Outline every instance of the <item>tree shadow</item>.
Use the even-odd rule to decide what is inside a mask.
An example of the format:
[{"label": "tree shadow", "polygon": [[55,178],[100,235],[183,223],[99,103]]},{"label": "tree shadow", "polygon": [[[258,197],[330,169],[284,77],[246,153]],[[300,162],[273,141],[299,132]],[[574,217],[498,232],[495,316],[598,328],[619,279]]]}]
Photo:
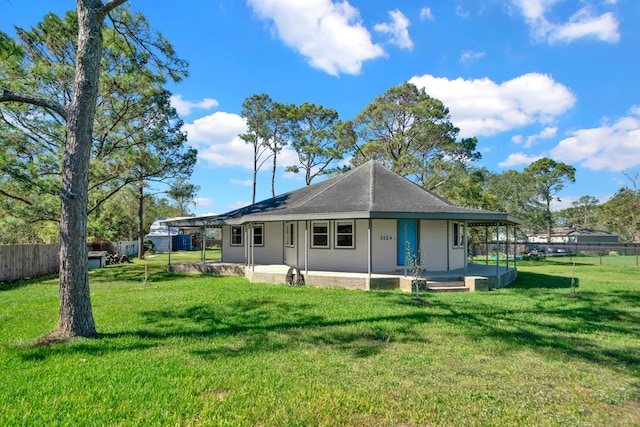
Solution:
[{"label": "tree shadow", "polygon": [[58,274],[50,274],[31,278],[27,278],[11,282],[0,282],[0,292],[13,290],[18,289],[29,286],[34,285],[42,284],[51,280],[55,280],[58,278]]},{"label": "tree shadow", "polygon": [[[567,289],[571,288],[572,277],[559,276],[544,274],[518,271],[518,276],[515,281],[507,286],[511,289],[523,289],[527,290],[534,289]],[[573,278],[575,288],[579,286],[579,278]]]}]

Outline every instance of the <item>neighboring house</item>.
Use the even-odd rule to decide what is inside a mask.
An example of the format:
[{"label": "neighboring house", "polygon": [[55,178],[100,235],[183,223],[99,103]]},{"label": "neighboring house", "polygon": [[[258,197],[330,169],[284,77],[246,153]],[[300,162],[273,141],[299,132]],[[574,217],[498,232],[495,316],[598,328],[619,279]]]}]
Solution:
[{"label": "neighboring house", "polygon": [[547,242],[547,237],[546,233],[529,236],[529,242],[536,243],[554,243],[577,244],[600,243],[620,243],[620,235],[603,231],[595,230],[591,228],[575,227],[563,227],[561,228],[555,228],[552,230],[550,242]]},{"label": "neighboring house", "polygon": [[521,221],[505,213],[486,211],[456,206],[391,171],[374,161],[369,162],[341,175],[225,214],[168,221],[162,224],[178,227],[220,227],[222,231],[222,262],[242,264],[250,268],[259,265],[288,265],[304,270],[375,274],[406,274],[408,248],[421,254],[421,266],[424,271],[433,272],[465,271],[467,264],[466,227],[475,226],[490,227],[511,233]]}]

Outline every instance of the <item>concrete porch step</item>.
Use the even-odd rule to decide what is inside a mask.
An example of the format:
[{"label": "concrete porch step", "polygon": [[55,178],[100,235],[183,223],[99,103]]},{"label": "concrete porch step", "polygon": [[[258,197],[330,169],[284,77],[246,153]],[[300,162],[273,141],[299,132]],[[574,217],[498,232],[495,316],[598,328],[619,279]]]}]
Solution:
[{"label": "concrete porch step", "polygon": [[469,292],[469,288],[464,286],[428,286],[429,291],[434,292]]}]

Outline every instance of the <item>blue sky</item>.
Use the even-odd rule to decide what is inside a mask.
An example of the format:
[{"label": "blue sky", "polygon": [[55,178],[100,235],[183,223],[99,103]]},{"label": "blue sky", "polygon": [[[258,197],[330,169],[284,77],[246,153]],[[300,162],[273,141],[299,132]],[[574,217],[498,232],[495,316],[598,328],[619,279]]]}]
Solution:
[{"label": "blue sky", "polygon": [[[295,103],[310,102],[337,110],[342,120],[353,118],[378,95],[406,80],[415,83],[450,108],[452,122],[461,129],[460,137],[477,136],[482,165],[495,172],[523,168],[540,157],[549,157],[576,167],[576,183],[568,185],[555,208],[566,207],[585,194],[605,201],[630,180],[624,174],[640,173],[640,0],[486,0],[390,1],[350,0],[183,0],[179,2],[131,0],[131,9],[145,13],[154,29],[163,33],[174,45],[179,55],[189,62],[190,77],[168,88],[174,93],[173,103],[184,120],[190,143],[199,150],[198,164],[191,181],[200,186],[195,214],[221,213],[251,202],[251,151],[236,137],[246,129],[240,114],[242,101],[253,94],[266,93],[278,102]],[[13,35],[13,26],[32,27],[49,11],[60,14],[76,6],[74,1],[5,0],[1,5],[0,29]],[[295,154],[285,149],[277,175],[276,194],[304,186],[303,177],[284,173],[284,166],[295,162]],[[270,173],[267,167],[259,176],[257,200],[270,197]]]}]

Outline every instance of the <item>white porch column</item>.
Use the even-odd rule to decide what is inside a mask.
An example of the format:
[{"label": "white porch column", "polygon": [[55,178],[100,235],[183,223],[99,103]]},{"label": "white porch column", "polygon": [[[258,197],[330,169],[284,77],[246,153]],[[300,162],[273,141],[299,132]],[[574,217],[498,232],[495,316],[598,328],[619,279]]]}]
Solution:
[{"label": "white porch column", "polygon": [[468,259],[468,246],[467,241],[468,243],[467,236],[467,222],[465,219],[464,224],[463,235],[464,255],[464,272],[465,276],[467,275]]},{"label": "white porch column", "polygon": [[372,272],[372,221],[370,217],[368,220],[368,243],[367,241],[368,249],[367,251],[368,255],[368,275],[370,279]]},{"label": "white porch column", "polygon": [[305,276],[308,275],[308,246],[309,248],[308,239],[308,222],[309,221],[305,220],[305,228],[304,249],[305,269]]},{"label": "white porch column", "polygon": [[506,266],[507,272],[509,269],[509,229],[508,225],[505,226],[506,232],[505,252],[506,254]]}]

